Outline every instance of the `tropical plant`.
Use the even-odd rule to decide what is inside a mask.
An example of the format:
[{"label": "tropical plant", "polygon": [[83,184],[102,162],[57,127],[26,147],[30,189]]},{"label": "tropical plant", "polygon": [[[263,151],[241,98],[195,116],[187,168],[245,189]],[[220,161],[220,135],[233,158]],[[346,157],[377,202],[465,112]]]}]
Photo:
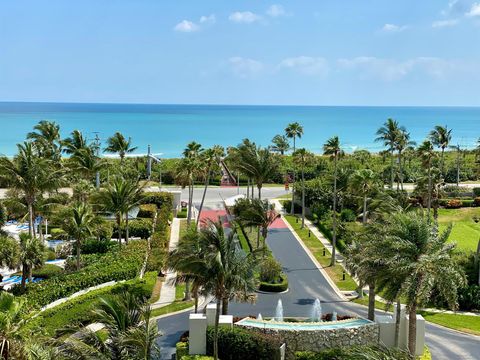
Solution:
[{"label": "tropical plant", "polygon": [[396,213],[387,218],[385,222],[378,225],[374,231],[381,236],[376,236],[371,248],[376,250],[369,252],[369,260],[385,266],[384,270],[377,273],[380,281],[384,283],[383,287],[387,288],[391,286],[398,292],[398,283],[401,282],[401,293],[405,299],[409,315],[408,347],[411,354],[415,354],[416,344],[416,312],[418,307],[427,304],[431,297],[434,289],[448,304],[454,310],[457,306],[458,289],[464,287],[466,283],[465,276],[456,264],[452,256],[456,245],[448,241],[451,227],[441,233],[420,213],[409,212],[407,213]]},{"label": "tropical plant", "polygon": [[0,267],[5,267],[11,269],[16,268],[19,263],[19,255],[20,251],[18,243],[15,239],[5,236],[0,236]]},{"label": "tropical plant", "polygon": [[104,152],[118,154],[122,163],[126,155],[126,154],[134,152],[138,147],[132,147],[130,136],[127,140],[121,132],[116,132],[115,134],[107,139],[107,146],[104,150]]},{"label": "tropical plant", "polygon": [[188,204],[187,221],[187,225],[190,225],[192,219],[193,213],[193,204],[194,182],[195,178],[198,174],[200,170],[201,162],[200,157],[203,151],[201,144],[194,142],[190,142],[186,147],[183,152],[184,159],[178,164],[177,171],[177,180],[183,188],[188,186]]},{"label": "tropical plant", "polygon": [[79,130],[73,130],[71,133],[70,137],[63,140],[62,143],[62,151],[67,154],[72,155],[76,154],[79,151],[88,147],[90,147],[89,146],[86,139],[83,135],[83,133]]},{"label": "tropical plant", "polygon": [[427,172],[428,183],[427,206],[428,221],[430,221],[430,214],[432,203],[432,171],[433,161],[436,156],[436,154],[434,150],[433,145],[430,141],[426,140],[417,148],[418,154],[422,160],[422,163]]},{"label": "tropical plant", "polygon": [[333,159],[334,163],[333,186],[333,210],[332,214],[333,218],[332,248],[331,266],[335,266],[336,256],[336,250],[337,228],[337,198],[338,162],[339,158],[342,154],[340,143],[338,136],[334,136],[328,140],[323,146],[324,154],[329,156]]},{"label": "tropical plant", "polygon": [[286,135],[275,135],[273,139],[271,140],[273,145],[271,147],[272,150],[277,152],[283,155],[290,149],[290,145],[288,139]]},{"label": "tropical plant", "polygon": [[39,156],[52,160],[56,162],[60,161],[61,147],[60,132],[60,128],[57,123],[45,120],[41,120],[38,124],[34,126],[34,131],[27,134],[27,139],[32,140],[34,143]]},{"label": "tropical plant", "polygon": [[80,256],[81,248],[85,240],[94,233],[94,228],[98,221],[90,205],[83,202],[79,202],[71,205],[63,214],[62,228],[69,236],[75,240],[76,244],[76,262],[77,270],[80,270]]},{"label": "tropical plant", "polygon": [[37,268],[42,266],[44,262],[45,247],[41,240],[37,238],[33,238],[29,235],[25,233],[20,233],[20,239],[19,244],[20,248],[19,255],[19,261],[21,265],[22,269],[22,275],[21,286],[24,291],[26,287],[26,281],[28,278],[30,283],[32,279],[32,272],[34,268]]},{"label": "tropical plant", "polygon": [[362,223],[366,225],[367,219],[367,210],[368,196],[376,187],[378,183],[378,179],[375,173],[370,169],[362,169],[354,172],[351,177],[350,182],[350,187],[354,193],[360,194],[362,197]]},{"label": "tropical plant", "polygon": [[33,237],[35,233],[33,225],[34,215],[34,204],[38,197],[45,192],[57,189],[60,185],[62,180],[62,170],[55,166],[51,160],[37,155],[36,145],[30,142],[26,142],[23,144],[17,144],[18,152],[12,160],[4,156],[0,157],[0,178],[4,180],[11,188],[22,194],[26,203],[28,211],[29,234]]},{"label": "tropical plant", "polygon": [[[293,152],[297,151],[296,150],[296,137],[301,138],[301,135],[302,137],[304,131],[303,126],[298,123],[299,122],[289,123],[288,125],[285,129],[285,131],[287,138],[292,138],[293,140]],[[291,205],[290,214],[293,215],[294,213],[295,191],[292,188],[292,192]],[[294,185],[296,178],[296,173],[294,168],[293,170],[292,179]]]},{"label": "tropical plant", "polygon": [[388,149],[390,153],[391,163],[391,169],[390,184],[390,188],[393,188],[395,168],[394,167],[394,152],[397,147],[399,135],[400,132],[406,133],[405,128],[399,126],[397,121],[390,118],[384,123],[384,125],[378,129],[376,133],[377,137],[374,141],[381,141]]},{"label": "tropical plant", "polygon": [[410,140],[410,133],[406,131],[404,127],[400,127],[398,131],[398,137],[396,141],[396,149],[398,153],[399,178],[400,189],[403,191],[404,176],[403,169],[403,162],[402,155],[405,150],[415,145],[414,141]]},{"label": "tropical plant", "polygon": [[125,241],[128,245],[129,237],[129,212],[135,207],[141,204],[144,196],[143,189],[138,182],[130,179],[126,179],[117,175],[107,186],[105,189],[100,190],[96,196],[96,202],[106,211],[115,215],[117,226],[119,244],[121,244],[121,233],[122,217],[125,217]]},{"label": "tropical plant", "polygon": [[119,295],[110,297],[100,297],[98,306],[94,310],[94,318],[96,322],[104,325],[104,335],[84,327],[73,327],[63,330],[62,334],[75,334],[66,338],[57,347],[59,354],[65,359],[72,359],[145,360],[159,357],[159,348],[156,342],[160,335],[158,331],[156,321],[152,319],[150,306],[142,299],[128,292],[125,292]]},{"label": "tropical plant", "polygon": [[302,221],[301,228],[304,229],[305,219],[305,167],[311,164],[314,158],[313,154],[304,148],[296,150],[293,154],[293,158],[295,163],[299,164],[301,173],[302,189]]},{"label": "tropical plant", "polygon": [[201,159],[202,165],[204,172],[205,183],[201,201],[199,208],[198,215],[198,219],[201,219],[201,215],[203,208],[204,202],[210,180],[211,173],[214,167],[219,165],[218,164],[224,154],[224,148],[218,145],[216,145],[211,148],[206,150],[201,153]]},{"label": "tropical plant", "polygon": [[431,143],[441,149],[440,171],[443,177],[445,175],[444,168],[444,155],[445,149],[449,147],[452,136],[452,130],[445,126],[445,127],[437,125],[430,133],[429,136]]}]

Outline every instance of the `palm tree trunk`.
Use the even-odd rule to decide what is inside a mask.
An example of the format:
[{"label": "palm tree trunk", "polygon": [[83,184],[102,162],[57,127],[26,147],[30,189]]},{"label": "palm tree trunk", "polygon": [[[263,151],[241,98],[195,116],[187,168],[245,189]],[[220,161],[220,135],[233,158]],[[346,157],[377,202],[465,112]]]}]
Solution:
[{"label": "palm tree trunk", "polygon": [[190,284],[190,280],[186,280],[185,283],[185,299],[183,300],[187,301],[190,301],[191,299]]},{"label": "palm tree trunk", "polygon": [[24,292],[26,288],[26,281],[28,274],[28,265],[25,264],[27,263],[23,263],[22,266],[22,272],[21,287]]},{"label": "palm tree trunk", "polygon": [[228,315],[229,301],[228,297],[226,297],[222,299],[222,315]]},{"label": "palm tree trunk", "polygon": [[80,239],[77,239],[76,246],[76,263],[77,271],[80,270]]},{"label": "palm tree trunk", "polygon": [[395,327],[395,347],[398,348],[399,346],[400,327],[401,305],[400,298],[397,298],[396,305]]},{"label": "palm tree trunk", "polygon": [[190,225],[192,217],[192,210],[193,192],[193,180],[191,180],[188,186],[188,202],[187,221],[187,225]]},{"label": "palm tree trunk", "polygon": [[428,175],[428,192],[427,205],[428,223],[430,223],[431,201],[432,199],[432,190],[431,185],[432,181],[431,176],[431,166],[429,162]]},{"label": "palm tree trunk", "polygon": [[214,360],[218,360],[218,335],[219,321],[220,313],[221,299],[218,295],[216,305],[215,321],[214,328]]},{"label": "palm tree trunk", "polygon": [[444,177],[444,153],[445,149],[443,146],[441,149],[441,176]]},{"label": "palm tree trunk", "polygon": [[365,226],[367,219],[367,195],[365,192],[363,202],[363,213],[362,222]]},{"label": "palm tree trunk", "polygon": [[33,239],[33,205],[29,200],[28,207],[29,230],[29,234]]},{"label": "palm tree trunk", "polygon": [[262,185],[257,185],[258,189],[258,196],[261,201],[261,193]]},{"label": "palm tree trunk", "polygon": [[458,148],[457,153],[457,166],[456,179],[456,183],[457,187],[459,186],[460,176],[460,152]]},{"label": "palm tree trunk", "polygon": [[295,171],[293,171],[292,186],[291,192],[292,190],[291,203],[290,214],[293,215],[294,215],[294,209],[295,191],[295,179],[296,181]]},{"label": "palm tree trunk", "polygon": [[393,189],[394,177],[394,150],[395,149],[391,148],[391,175],[390,184],[390,188]]},{"label": "palm tree trunk", "polygon": [[398,154],[399,169],[399,173],[400,189],[403,193],[403,173],[402,158],[402,154],[400,150]]},{"label": "palm tree trunk", "polygon": [[119,214],[116,215],[117,219],[117,223],[118,235],[118,241],[120,247],[121,245],[121,237],[122,239],[121,232],[121,215]]},{"label": "palm tree trunk", "polygon": [[198,313],[198,300],[199,302],[198,290],[199,289],[195,288],[194,293],[194,312],[197,313]]},{"label": "palm tree trunk", "polygon": [[210,170],[208,170],[205,182],[204,190],[202,195],[202,199],[200,205],[198,213],[198,221],[196,222],[199,222],[201,218],[201,213],[203,208],[204,202],[206,195],[209,182],[210,178]]},{"label": "palm tree trunk", "polygon": [[125,231],[125,241],[128,246],[129,238],[129,222],[128,215],[129,217],[128,210],[125,215],[125,226],[126,224]]},{"label": "palm tree trunk", "polygon": [[368,302],[368,319],[372,321],[376,320],[375,319],[375,285],[373,284],[369,284],[368,287],[369,287]]},{"label": "palm tree trunk", "polygon": [[302,222],[301,226],[302,230],[304,228],[305,220],[305,185],[304,172],[304,168],[302,165]]},{"label": "palm tree trunk", "polygon": [[337,154],[335,154],[334,163],[334,182],[333,203],[333,224],[332,245],[332,254],[330,266],[334,266],[335,265],[336,257],[336,239],[337,221],[336,217],[337,199]]},{"label": "palm tree trunk", "polygon": [[408,349],[412,357],[413,356],[415,355],[416,347],[416,309],[417,305],[415,301],[410,307],[409,310],[409,314],[408,335]]}]

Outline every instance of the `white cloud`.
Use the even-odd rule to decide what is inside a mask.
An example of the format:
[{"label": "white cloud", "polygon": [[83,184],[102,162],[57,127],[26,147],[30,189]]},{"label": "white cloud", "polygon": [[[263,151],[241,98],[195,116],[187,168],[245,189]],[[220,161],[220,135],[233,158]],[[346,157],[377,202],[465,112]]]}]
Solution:
[{"label": "white cloud", "polygon": [[187,32],[185,33],[195,32],[199,30],[200,28],[198,25],[191,21],[187,20],[183,20],[174,27],[174,30],[180,32]]},{"label": "white cloud", "polygon": [[441,11],[441,14],[445,16],[462,14],[468,9],[468,5],[466,1],[462,0],[450,0],[447,6],[447,8]]},{"label": "white cloud", "polygon": [[268,16],[273,17],[279,17],[286,16],[287,14],[287,13],[282,5],[276,4],[274,4],[269,7],[266,12]]},{"label": "white cloud", "polygon": [[468,17],[480,17],[480,3],[475,3],[473,4],[472,4],[471,8],[465,15]]},{"label": "white cloud", "polygon": [[216,18],[215,14],[210,14],[212,15],[205,16],[201,16],[200,21],[199,19],[200,23],[204,23],[213,24],[216,22]]},{"label": "white cloud", "polygon": [[432,27],[435,28],[451,27],[457,25],[458,23],[458,19],[451,19],[447,20],[441,20],[435,21],[432,23]]},{"label": "white cloud", "polygon": [[384,25],[382,29],[383,32],[400,32],[405,30],[408,29],[408,26],[404,25],[402,26],[388,23]]},{"label": "white cloud", "polygon": [[229,59],[229,63],[233,72],[235,76],[242,78],[246,78],[255,75],[259,73],[264,69],[264,65],[259,61],[247,58],[240,57],[232,57]]},{"label": "white cloud", "polygon": [[443,78],[453,70],[461,70],[462,65],[454,62],[432,57],[419,57],[402,61],[372,57],[358,57],[351,59],[342,59],[338,60],[339,67],[343,69],[356,70],[362,78],[374,78],[386,81],[393,81],[400,80],[410,74],[417,71],[428,75],[433,78],[439,79]]},{"label": "white cloud", "polygon": [[328,62],[324,58],[318,57],[299,56],[282,60],[278,66],[279,69],[286,68],[291,69],[296,71],[304,75],[315,76],[326,76],[329,71],[329,67]]},{"label": "white cloud", "polygon": [[231,14],[230,13],[229,20],[236,23],[253,23],[261,20],[262,18],[261,16],[256,14],[249,11],[244,11],[246,12],[235,12]]}]

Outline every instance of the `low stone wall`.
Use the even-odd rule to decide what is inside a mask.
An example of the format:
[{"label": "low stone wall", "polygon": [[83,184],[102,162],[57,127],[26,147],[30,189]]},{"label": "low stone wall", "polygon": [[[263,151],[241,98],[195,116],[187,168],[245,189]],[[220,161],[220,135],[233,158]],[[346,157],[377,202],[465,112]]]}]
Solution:
[{"label": "low stone wall", "polygon": [[358,345],[373,345],[379,343],[379,325],[372,323],[357,327],[320,330],[289,330],[252,327],[244,325],[239,326],[254,331],[272,335],[280,339],[286,344],[286,359],[295,359],[294,352],[301,351],[309,351],[318,352],[327,348],[331,348]]}]

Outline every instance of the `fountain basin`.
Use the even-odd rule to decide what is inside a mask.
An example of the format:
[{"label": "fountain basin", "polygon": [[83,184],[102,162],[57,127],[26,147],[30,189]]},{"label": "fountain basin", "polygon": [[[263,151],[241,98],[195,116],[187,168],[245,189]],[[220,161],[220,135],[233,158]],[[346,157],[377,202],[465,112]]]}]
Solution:
[{"label": "fountain basin", "polygon": [[306,322],[304,318],[298,318],[299,322],[285,321],[275,321],[261,320],[250,318],[245,318],[234,324],[239,326],[250,327],[265,329],[285,330],[302,331],[329,330],[341,328],[354,328],[370,324],[372,324],[372,322],[366,319],[354,318],[343,320],[323,322]]}]

